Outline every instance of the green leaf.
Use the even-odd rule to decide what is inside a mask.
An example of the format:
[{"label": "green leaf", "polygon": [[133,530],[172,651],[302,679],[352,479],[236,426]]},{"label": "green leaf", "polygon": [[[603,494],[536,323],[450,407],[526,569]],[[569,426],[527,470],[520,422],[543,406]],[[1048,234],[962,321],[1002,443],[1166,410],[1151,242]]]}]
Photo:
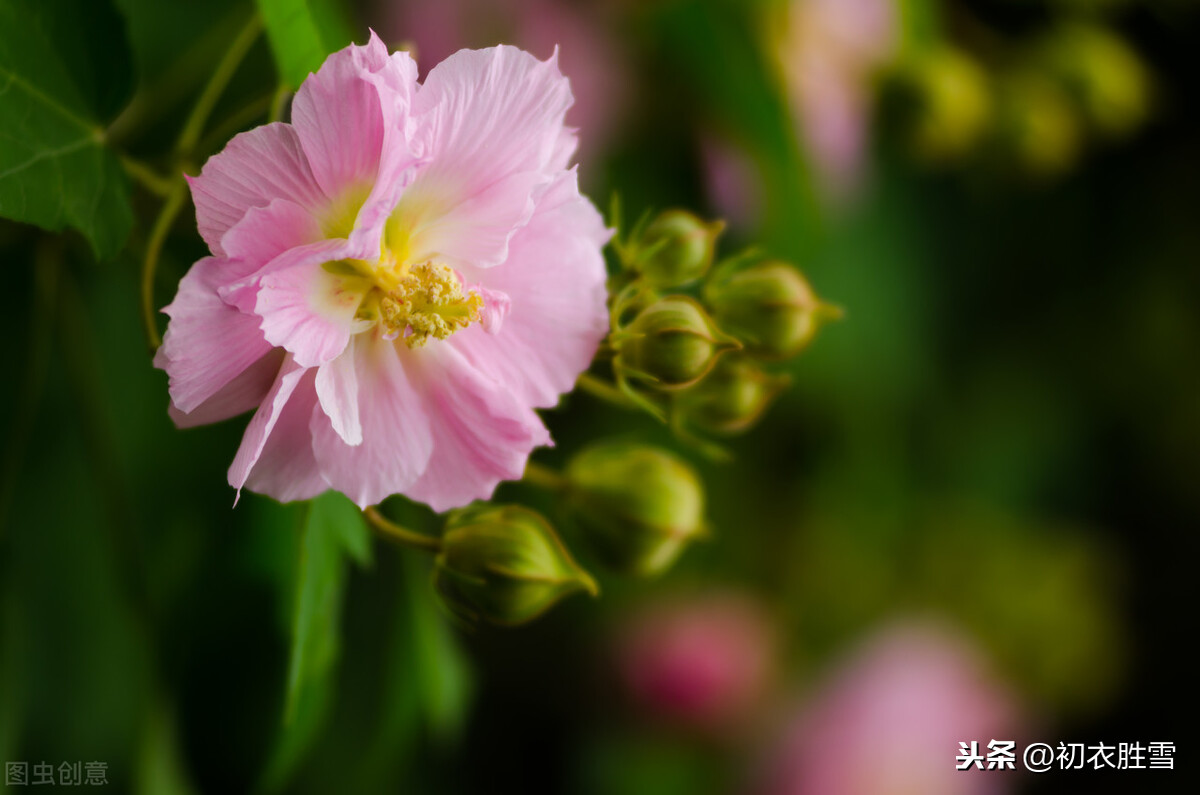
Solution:
[{"label": "green leaf", "polygon": [[337,492],[329,492],[311,501],[304,526],[294,614],[285,713],[285,723],[292,718],[303,690],[311,683],[328,675],[336,662],[340,613],[346,572],[345,558],[348,554],[360,563],[369,563],[369,536],[360,512],[347,498]]},{"label": "green leaf", "polygon": [[[127,182],[116,157],[105,146],[103,128],[93,113],[111,111],[114,102],[107,86],[102,92],[93,81],[84,86],[75,76],[87,73],[79,63],[80,51],[72,50],[72,61],[65,61],[56,54],[69,48],[79,32],[59,20],[50,36],[43,26],[38,6],[25,0],[8,0],[0,5],[0,216],[57,231],[70,226],[85,235],[98,259],[109,258],[122,248],[132,224]],[[113,42],[113,59],[125,58],[123,39]],[[77,25],[87,25],[89,4],[80,6]],[[106,71],[102,61],[93,65],[101,74]],[[96,6],[110,7],[98,0]]]},{"label": "green leaf", "polygon": [[[370,681],[371,703],[378,707],[378,715],[355,713],[356,722],[365,729],[365,740],[355,747],[355,769],[340,781],[339,791],[354,792],[395,791],[402,781],[407,791],[424,791],[414,780],[420,758],[431,742],[436,750],[450,750],[461,734],[475,688],[470,664],[437,604],[430,583],[429,559],[420,553],[388,546],[381,557],[381,571],[388,571],[388,581],[375,596],[381,601],[393,598],[388,619],[374,628],[374,632],[385,639],[382,652],[381,676]],[[434,528],[404,509],[389,513],[420,532],[431,532]]]},{"label": "green leaf", "polygon": [[135,792],[139,795],[194,795],[196,789],[188,779],[180,742],[177,719],[162,693],[156,693],[148,706],[136,753]]},{"label": "green leaf", "polygon": [[303,526],[293,614],[291,646],[284,714],[284,729],[272,753],[260,784],[260,790],[270,792],[279,790],[320,730],[332,701],[333,679],[340,647],[340,619],[349,559],[366,566],[371,560],[370,535],[360,512],[347,498],[337,492],[328,492],[310,502]]},{"label": "green leaf", "polygon": [[438,608],[430,584],[426,561],[410,554],[404,556],[405,582],[407,589],[405,609],[410,613],[412,640],[416,677],[420,684],[421,707],[426,723],[435,740],[452,744],[460,735],[473,692],[473,685],[470,666],[447,623],[444,615]]},{"label": "green leaf", "polygon": [[273,54],[283,82],[293,89],[298,88],[310,72],[316,72],[328,54],[350,43],[351,34],[336,6],[326,0],[255,0],[262,14]]}]

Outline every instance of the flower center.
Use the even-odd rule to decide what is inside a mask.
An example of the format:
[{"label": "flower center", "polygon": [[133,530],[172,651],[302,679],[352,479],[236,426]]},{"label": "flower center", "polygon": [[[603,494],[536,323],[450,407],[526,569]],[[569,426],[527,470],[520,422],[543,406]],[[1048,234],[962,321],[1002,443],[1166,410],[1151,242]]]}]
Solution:
[{"label": "flower center", "polygon": [[360,260],[343,260],[326,263],[323,267],[329,273],[342,277],[341,289],[357,292],[361,297],[355,316],[364,331],[379,324],[388,339],[400,339],[410,348],[422,347],[430,338],[445,339],[455,332],[481,320],[484,300],[477,290],[464,290],[462,280],[454,270],[445,264],[430,261],[414,264],[398,263],[386,252],[376,264]]},{"label": "flower center", "polygon": [[422,346],[429,338],[444,339],[460,329],[480,320],[484,300],[475,290],[464,293],[459,275],[449,267],[441,263],[426,262],[405,268],[393,289],[379,295],[377,312],[387,335],[401,337],[410,348]]}]

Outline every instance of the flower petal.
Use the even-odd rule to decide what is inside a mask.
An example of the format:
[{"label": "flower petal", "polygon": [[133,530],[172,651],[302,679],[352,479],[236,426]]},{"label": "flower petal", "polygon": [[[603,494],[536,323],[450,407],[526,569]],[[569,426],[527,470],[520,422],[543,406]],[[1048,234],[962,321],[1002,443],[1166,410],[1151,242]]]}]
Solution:
[{"label": "flower petal", "polygon": [[270,389],[278,373],[284,354],[281,349],[276,348],[271,350],[214,394],[188,413],[181,411],[172,403],[168,408],[168,413],[178,428],[188,428],[221,421],[249,411],[259,406]]},{"label": "flower petal", "polygon": [[241,259],[260,268],[290,249],[317,242],[323,239],[322,229],[311,211],[288,199],[274,199],[267,206],[251,208],[222,238],[222,246],[229,256]]},{"label": "flower petal", "polygon": [[558,69],[556,55],[544,63],[517,48],[503,46],[482,50],[462,50],[431,69],[417,96],[417,111],[429,139],[429,158],[401,198],[388,230],[408,235],[407,241],[389,240],[389,245],[408,246],[412,262],[436,256],[457,267],[469,264],[484,268],[505,261],[510,236],[527,222],[534,209],[535,193],[550,181],[566,155],[567,136],[562,119],[572,100],[569,85]]},{"label": "flower petal", "polygon": [[264,339],[257,317],[245,314],[226,304],[218,294],[219,287],[244,275],[246,263],[211,257],[198,261],[182,279],[175,300],[162,310],[171,318],[163,342],[155,356],[154,364],[168,373],[171,399],[178,412],[189,413],[211,398],[270,351],[272,346]]},{"label": "flower petal", "polygon": [[421,262],[433,259],[445,262],[455,268],[493,266],[507,259],[509,242],[515,231],[527,223],[535,208],[533,193],[549,179],[540,172],[528,171],[508,175],[480,189],[464,190],[461,185],[439,181],[423,171],[404,193],[388,224],[387,246],[402,253],[407,262]]},{"label": "flower petal", "polygon": [[422,476],[404,492],[408,497],[426,503],[438,512],[465,505],[476,499],[489,499],[501,480],[520,480],[532,448],[551,443],[550,436],[536,413],[510,391],[482,374],[450,345],[430,346],[416,351],[433,438],[433,453]]},{"label": "flower petal", "polygon": [[417,96],[417,112],[430,114],[426,124],[432,125],[430,161],[425,173],[463,183],[467,196],[505,176],[526,171],[544,171],[563,150],[564,114],[573,101],[569,84],[557,66],[557,52],[545,62],[515,47],[501,46],[480,50],[460,50],[431,69]]},{"label": "flower petal", "polygon": [[262,331],[268,343],[287,349],[303,367],[315,367],[331,361],[343,352],[356,328],[355,313],[368,286],[363,278],[331,272],[322,266],[346,258],[353,252],[345,241],[333,240],[291,250],[268,265],[266,274],[258,278],[259,287],[254,310],[262,319]]},{"label": "flower petal", "polygon": [[269,437],[289,399],[305,373],[306,368],[299,365],[289,356],[284,359],[273,385],[249,424],[228,473],[228,479],[231,486],[240,491],[261,455]]},{"label": "flower petal", "polygon": [[351,45],[329,56],[317,72],[309,76],[295,96],[291,117],[316,180],[333,202],[323,218],[329,237],[365,236],[377,249],[384,219],[394,206],[407,179],[405,174],[420,158],[410,139],[413,127],[409,110],[417,78],[416,64],[406,52],[390,54],[373,31],[366,46]]},{"label": "flower petal", "polygon": [[321,475],[313,452],[311,434],[309,428],[312,416],[317,410],[317,398],[314,386],[314,372],[310,369],[304,373],[292,394],[283,407],[245,482],[246,488],[272,497],[282,502],[309,499],[329,490],[329,485]]},{"label": "flower petal", "polygon": [[538,408],[556,405],[559,395],[571,390],[579,374],[589,365],[608,328],[605,285],[606,273],[601,248],[610,235],[592,204],[579,194],[575,172],[564,172],[542,198],[531,221],[513,237],[508,260],[498,267],[481,270],[467,270],[463,275],[470,281],[477,279],[487,289],[505,293],[512,302],[500,332],[491,335],[483,328],[472,327],[459,332],[450,341],[476,368],[514,392],[518,399]]},{"label": "flower petal", "polygon": [[356,335],[345,355],[352,357],[358,384],[358,409],[362,440],[358,446],[350,446],[336,431],[324,411],[314,411],[311,424],[314,451],[322,474],[332,487],[344,493],[362,508],[374,504],[393,494],[405,492],[426,468],[433,446],[432,430],[424,408],[426,404],[409,374],[407,362],[413,355],[403,345],[383,340],[376,331]]},{"label": "flower petal", "polygon": [[209,159],[198,177],[188,178],[200,233],[214,255],[223,256],[227,253],[221,244],[225,233],[242,219],[251,208],[267,206],[273,199],[286,198],[306,208],[317,208],[327,204],[327,200],[315,181],[295,130],[288,124],[272,123],[235,136],[222,152]]},{"label": "flower petal", "polygon": [[359,414],[359,395],[354,346],[350,345],[341,355],[318,368],[315,385],[321,409],[329,419],[334,430],[347,445],[356,446],[362,443],[363,437]]}]

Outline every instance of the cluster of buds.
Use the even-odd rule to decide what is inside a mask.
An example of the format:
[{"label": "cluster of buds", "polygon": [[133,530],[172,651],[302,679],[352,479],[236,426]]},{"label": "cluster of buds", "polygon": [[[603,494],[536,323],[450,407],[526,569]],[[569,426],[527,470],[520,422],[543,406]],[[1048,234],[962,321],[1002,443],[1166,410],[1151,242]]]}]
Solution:
[{"label": "cluster of buds", "polygon": [[787,378],[766,369],[770,364],[795,357],[808,345],[823,322],[838,317],[841,311],[819,300],[799,270],[789,263],[744,253],[714,264],[721,222],[707,222],[686,211],[673,209],[638,224],[631,233],[613,244],[622,269],[614,279],[618,289],[612,305],[612,330],[607,341],[613,354],[613,376],[617,386],[635,404],[670,422],[683,439],[697,442],[703,450],[716,451],[714,446],[695,438],[693,431],[727,436],[750,429],[787,384]]},{"label": "cluster of buds", "polygon": [[[671,452],[645,444],[605,441],[586,448],[572,458],[563,475],[553,474],[532,465],[527,477],[559,493],[566,520],[598,561],[615,572],[641,577],[657,576],[671,566],[690,542],[706,533],[703,484],[692,467]],[[596,596],[600,590],[594,578],[577,563],[548,520],[538,512],[522,506],[481,503],[450,513],[437,546],[433,584],[442,601],[455,616],[468,623],[483,621],[504,626],[523,624],[535,618],[566,597],[580,592]]]},{"label": "cluster of buds", "polygon": [[1003,62],[990,66],[968,51],[946,43],[912,52],[900,61],[889,76],[886,108],[914,156],[926,162],[946,163],[978,158],[1004,169],[1035,176],[1059,174],[1074,165],[1090,143],[1101,143],[1126,137],[1143,125],[1150,115],[1154,80],[1140,55],[1114,30],[1099,22],[1062,22],[1004,51]]},{"label": "cluster of buds", "polygon": [[[786,377],[767,369],[805,349],[823,321],[840,313],[817,299],[803,275],[791,264],[745,254],[716,263],[716,246],[724,224],[705,221],[684,210],[669,210],[644,220],[612,244],[621,267],[610,283],[611,326],[605,347],[611,356],[613,385],[590,375],[580,382],[626,406],[641,407],[670,424],[679,438],[716,457],[724,452],[697,434],[733,435],[751,428],[787,383]],[[575,454],[560,473],[530,462],[524,482],[549,489],[559,497],[560,518],[597,564],[623,575],[652,578],[668,570],[692,542],[707,535],[704,483],[688,461],[668,450],[641,442],[601,440]],[[437,553],[433,585],[450,611],[465,621],[512,625],[530,621],[572,593],[598,594],[597,582],[572,556],[549,520],[527,507],[482,503],[449,514],[441,539],[416,539]],[[406,531],[384,527],[394,538]]]}]

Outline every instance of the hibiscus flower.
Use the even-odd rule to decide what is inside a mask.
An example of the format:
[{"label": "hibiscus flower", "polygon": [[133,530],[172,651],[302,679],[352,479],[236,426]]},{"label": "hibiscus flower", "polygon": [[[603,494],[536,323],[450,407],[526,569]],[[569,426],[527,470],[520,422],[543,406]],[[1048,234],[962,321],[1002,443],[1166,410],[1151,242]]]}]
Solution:
[{"label": "hibiscus flower", "polygon": [[190,181],[200,232],[213,254],[194,264],[165,312],[171,319],[154,363],[168,373],[172,416],[179,427],[215,422],[256,408],[228,474],[230,483],[286,501],[310,498],[332,487],[365,507],[398,492],[441,511],[490,496],[500,480],[520,478],[531,449],[551,442],[535,408],[552,407],[588,365],[607,329],[602,248],[610,235],[593,205],[579,194],[575,171],[567,167],[577,139],[562,119],[573,98],[554,56],[543,62],[512,46],[459,52],[432,68],[422,85],[408,53],[391,53],[373,33],[368,44],[335,52],[298,90],[289,123],[269,124],[237,136]]}]

